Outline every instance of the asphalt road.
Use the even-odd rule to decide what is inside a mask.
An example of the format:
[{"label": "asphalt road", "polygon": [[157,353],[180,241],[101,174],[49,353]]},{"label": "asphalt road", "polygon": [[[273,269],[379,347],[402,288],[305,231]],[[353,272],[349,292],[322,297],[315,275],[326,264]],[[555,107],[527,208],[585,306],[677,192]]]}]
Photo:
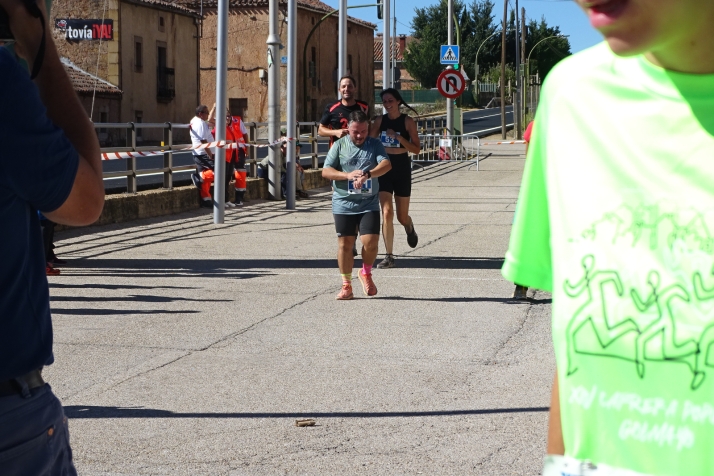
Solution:
[{"label": "asphalt road", "polygon": [[[487,131],[500,126],[500,108],[477,110],[464,113],[464,133],[476,133],[480,131]],[[163,167],[163,156],[145,157],[137,159],[137,169],[154,169]],[[126,178],[114,178],[104,180],[105,188],[109,191],[126,191]],[[103,172],[110,172],[126,170],[127,166],[127,160],[112,160],[103,162]],[[137,182],[139,187],[162,184],[163,178],[161,174],[146,176],[139,176]],[[172,158],[175,166],[189,165],[193,163],[191,153],[175,153]],[[184,185],[189,184],[189,175],[192,171],[181,171],[174,174],[174,182],[178,185]],[[318,153],[322,155],[326,154],[329,147],[327,140],[318,141]],[[257,149],[257,155],[260,160],[268,155],[268,148]],[[301,154],[309,154],[312,150],[311,145],[305,142],[301,149]],[[512,106],[507,106],[507,123],[513,122]],[[300,163],[304,166],[310,166],[312,161],[308,158],[303,158]]]},{"label": "asphalt road", "polygon": [[[464,133],[477,133],[474,135],[481,135],[476,132],[497,128],[500,127],[501,123],[500,108],[491,108],[493,109],[475,110],[464,113]],[[513,121],[513,106],[506,106],[506,123],[510,125]]]},{"label": "asphalt road", "polygon": [[[329,188],[309,191],[310,199],[297,201],[297,211],[286,210],[283,202],[254,201],[226,212],[225,225],[213,225],[211,211],[202,210],[130,223],[58,231],[56,254],[70,262],[59,277],[49,277],[55,362],[42,373],[66,407],[75,462],[80,475],[400,475],[538,475],[542,468],[554,360],[550,335],[550,295],[530,292],[531,301],[510,300],[513,285],[500,276],[525,160],[522,145],[488,146],[478,172],[461,162],[443,162],[414,172],[410,212],[420,237],[417,248],[408,248],[403,227],[395,225],[396,268],[373,271],[378,295],[368,299],[354,279],[355,300],[334,301],[340,285]],[[295,420],[313,418],[316,426],[296,427]]]}]

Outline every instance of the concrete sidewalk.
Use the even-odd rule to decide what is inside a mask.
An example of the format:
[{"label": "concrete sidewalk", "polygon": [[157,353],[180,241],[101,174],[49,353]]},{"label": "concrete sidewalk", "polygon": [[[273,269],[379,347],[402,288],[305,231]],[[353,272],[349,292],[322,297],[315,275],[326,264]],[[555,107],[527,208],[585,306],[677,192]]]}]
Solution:
[{"label": "concrete sidewalk", "polygon": [[[355,279],[355,301],[335,302],[341,283],[336,261],[336,241],[327,188],[310,192],[312,198],[298,202],[298,211],[286,211],[283,203],[254,201],[244,208],[227,211],[225,225],[214,226],[209,212],[198,210],[171,217],[59,232],[56,254],[71,261],[59,277],[50,278],[56,361],[44,374],[66,407],[77,469],[81,475],[405,474],[539,475],[544,451],[550,388],[554,367],[550,334],[550,295],[531,292],[531,302],[511,301],[513,286],[500,277],[524,161],[522,145],[486,147],[480,171],[468,171],[469,163],[440,163],[415,173],[411,212],[420,238],[417,249],[408,248],[402,226],[394,227],[398,268],[373,272],[379,295],[368,299]],[[295,427],[297,418],[314,418],[316,427]]]}]

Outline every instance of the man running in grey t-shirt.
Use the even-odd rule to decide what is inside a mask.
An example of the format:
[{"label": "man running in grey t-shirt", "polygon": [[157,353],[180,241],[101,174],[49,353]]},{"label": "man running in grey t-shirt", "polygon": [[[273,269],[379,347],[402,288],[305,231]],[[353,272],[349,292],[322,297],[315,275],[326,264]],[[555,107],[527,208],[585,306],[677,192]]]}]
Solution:
[{"label": "man running in grey t-shirt", "polygon": [[340,300],[349,300],[354,297],[351,284],[354,261],[352,250],[358,231],[361,236],[363,266],[358,275],[365,295],[372,296],[377,295],[377,289],[372,280],[372,266],[377,256],[380,230],[379,182],[373,179],[386,173],[392,168],[386,152],[380,141],[369,136],[369,118],[363,111],[356,111],[349,114],[348,135],[336,141],[330,149],[323,167],[322,177],[333,181],[333,191],[332,208],[338,240],[338,263],[342,279],[342,289],[335,299]]}]

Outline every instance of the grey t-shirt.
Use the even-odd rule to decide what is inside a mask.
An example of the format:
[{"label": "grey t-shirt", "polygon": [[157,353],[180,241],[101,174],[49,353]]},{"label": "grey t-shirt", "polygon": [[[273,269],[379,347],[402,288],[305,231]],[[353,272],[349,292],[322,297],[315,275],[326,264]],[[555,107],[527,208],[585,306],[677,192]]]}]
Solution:
[{"label": "grey t-shirt", "polygon": [[[351,137],[347,135],[335,142],[328,153],[323,167],[330,167],[342,172],[349,173],[355,170],[369,171],[375,167],[384,160],[389,160],[385,149],[379,139],[368,137],[362,145],[358,147],[352,142]],[[333,189],[332,210],[334,214],[359,214],[371,211],[379,211],[379,188],[378,181],[375,177],[372,181],[371,193],[353,194],[348,193],[348,180],[333,181]]]}]

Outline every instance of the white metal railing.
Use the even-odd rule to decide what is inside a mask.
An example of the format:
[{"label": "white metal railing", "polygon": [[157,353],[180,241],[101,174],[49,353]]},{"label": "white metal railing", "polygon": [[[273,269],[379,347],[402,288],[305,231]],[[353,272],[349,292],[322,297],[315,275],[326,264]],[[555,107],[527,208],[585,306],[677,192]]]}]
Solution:
[{"label": "white metal railing", "polygon": [[[100,141],[101,153],[155,151],[160,147],[162,154],[155,156],[152,162],[143,157],[132,157],[124,159],[126,165],[121,170],[105,171],[103,175],[105,180],[126,178],[126,192],[137,193],[137,177],[163,175],[163,188],[172,189],[175,175],[195,171],[193,162],[181,165],[174,164],[174,154],[179,153],[188,154],[184,149],[191,146],[188,124],[160,123],[130,123],[94,123]],[[444,160],[471,160],[478,155],[478,141],[473,142],[473,133],[460,136],[445,136],[441,134],[446,126],[446,115],[417,118],[417,125],[422,143],[422,152],[412,159],[421,162],[434,162]],[[299,160],[309,161],[312,168],[319,168],[327,153],[318,151],[319,144],[325,146],[329,139],[318,137],[319,122],[299,122],[296,126],[295,136],[304,144],[310,144],[310,151],[299,155]],[[249,122],[245,124],[248,131],[247,141],[253,144],[268,144],[268,123]],[[251,177],[257,176],[257,148],[249,147],[246,162]],[[452,145],[448,147],[441,145],[439,141],[450,138]],[[161,164],[157,166],[157,158],[162,158]],[[284,121],[280,126],[286,127]]]},{"label": "white metal railing", "polygon": [[[95,123],[94,126],[100,141],[101,153],[155,151],[159,146],[164,153],[153,158],[164,156],[162,167],[146,167],[146,163],[155,165],[156,161],[148,161],[143,157],[131,157],[124,159],[126,166],[124,170],[106,171],[103,174],[104,179],[126,178],[126,188],[129,193],[137,193],[137,178],[142,176],[163,175],[163,188],[173,189],[173,174],[191,172],[195,170],[194,162],[184,165],[174,165],[174,154],[178,152],[187,153],[184,149],[191,146],[188,124],[158,123],[130,123]],[[295,132],[302,131],[298,136],[301,141],[312,145],[310,153],[300,154],[299,159],[310,159],[312,168],[318,168],[321,156],[318,151],[318,139],[317,132],[319,124],[315,122],[299,122]],[[245,123],[248,133],[247,141],[254,144],[268,144],[267,123]],[[256,148],[249,147],[246,161],[250,176],[255,177],[258,159]],[[323,143],[328,139],[322,139],[319,143]]]}]

